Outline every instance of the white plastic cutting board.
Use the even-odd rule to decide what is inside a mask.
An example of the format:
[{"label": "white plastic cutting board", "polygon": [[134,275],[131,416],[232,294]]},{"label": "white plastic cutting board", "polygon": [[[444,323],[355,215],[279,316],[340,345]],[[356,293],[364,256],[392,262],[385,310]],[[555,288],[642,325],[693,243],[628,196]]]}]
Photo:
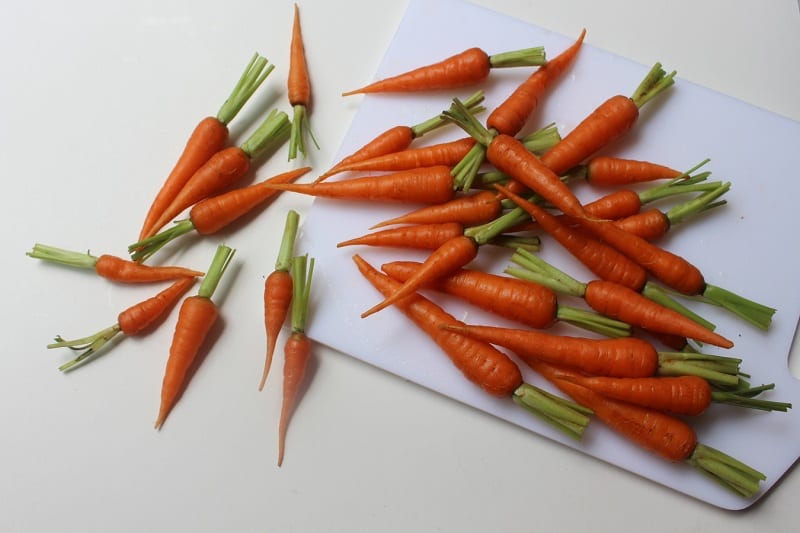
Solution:
[{"label": "white plastic cutting board", "polygon": [[[764,333],[712,307],[693,302],[689,305],[717,324],[717,330],[737,344],[728,354],[740,357],[754,384],[774,382],[777,390],[767,397],[800,405],[800,387],[789,371],[788,357],[800,313],[797,279],[800,263],[792,215],[800,190],[796,174],[800,136],[800,124],[680,79],[680,65],[664,65],[679,72],[675,87],[644,109],[633,131],[607,150],[615,155],[654,160],[683,170],[708,157],[712,179],[733,181],[727,206],[676,229],[665,244],[700,267],[708,281],[779,309],[770,332]],[[315,340],[407,379],[620,467],[717,506],[730,509],[746,508],[769,490],[800,456],[800,413],[762,413],[716,405],[695,422],[700,441],[724,451],[763,471],[768,477],[760,494],[750,501],[736,497],[684,464],[669,464],[627,443],[597,422],[591,424],[581,442],[572,441],[507,401],[492,398],[465,380],[436,347],[395,309],[387,309],[362,321],[360,314],[380,300],[378,293],[362,279],[352,263],[352,254],[359,253],[376,267],[386,261],[405,258],[422,259],[426,254],[361,247],[336,248],[336,243],[367,232],[370,225],[409,210],[409,206],[390,206],[316,199],[302,228],[300,247],[316,258],[314,317],[308,332]],[[551,58],[578,37],[555,34],[500,14],[456,0],[412,1],[376,74],[376,79],[440,59],[474,45],[493,53],[543,44]],[[550,92],[524,132],[555,121],[564,135],[609,95],[631,93],[649,68],[585,44],[575,64]],[[348,154],[391,125],[420,123],[448,106],[452,96],[467,97],[475,88],[415,95],[351,96],[364,99],[338,154]],[[485,86],[487,109],[493,109],[531,70],[494,71]],[[445,297],[429,295],[459,319],[476,323],[502,323],[497,319]],[[547,239],[541,255],[587,282],[591,276]],[[508,264],[508,251],[484,249],[477,265],[500,273]],[[457,138],[464,134],[452,126],[420,140],[419,145]],[[373,80],[343,80],[342,91],[363,85]],[[586,199],[602,193],[584,186],[576,190]],[[544,385],[534,374],[525,372],[529,382]]]}]

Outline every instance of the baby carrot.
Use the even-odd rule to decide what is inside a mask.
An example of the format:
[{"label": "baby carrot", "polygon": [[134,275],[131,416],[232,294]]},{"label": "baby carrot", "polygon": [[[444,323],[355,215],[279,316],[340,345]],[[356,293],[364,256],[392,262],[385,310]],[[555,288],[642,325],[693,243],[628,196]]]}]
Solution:
[{"label": "baby carrot", "polygon": [[55,342],[46,347],[53,348],[65,347],[75,350],[84,350],[78,356],[59,367],[60,371],[68,371],[93,360],[101,349],[118,334],[122,333],[128,336],[138,335],[146,330],[164,316],[195,281],[195,277],[182,277],[155,295],[128,308],[119,313],[115,324],[92,335],[83,338],[72,340],[65,340],[60,336],[55,336]]},{"label": "baby carrot", "polygon": [[658,180],[678,178],[690,174],[693,170],[706,163],[708,159],[702,162],[691,170],[684,172],[653,162],[608,156],[598,156],[590,159],[583,167],[586,181],[593,185],[602,186],[619,186]]},{"label": "baby carrot", "polygon": [[304,130],[308,130],[312,140],[319,149],[316,140],[308,127],[308,109],[311,99],[311,86],[300,22],[298,4],[294,4],[294,15],[290,48],[290,59],[287,85],[288,89],[288,98],[293,110],[293,118],[291,124],[289,151],[289,161],[296,159],[298,151],[305,156],[305,145],[303,136]]},{"label": "baby carrot", "polygon": [[124,283],[145,283],[176,279],[183,277],[203,276],[202,272],[178,266],[147,266],[109,254],[95,256],[89,253],[74,252],[51,246],[37,243],[31,252],[27,252],[28,256],[50,262],[86,269],[92,269],[100,276],[113,281]]},{"label": "baby carrot", "polygon": [[464,195],[443,203],[423,207],[409,213],[376,224],[371,227],[376,228],[391,225],[404,224],[457,223],[465,225],[475,225],[484,223],[494,219],[502,213],[502,206],[499,198],[490,191],[482,191],[478,193]]},{"label": "baby carrot", "polygon": [[207,274],[203,280],[197,294],[183,299],[170,348],[162,385],[161,402],[155,428],[159,430],[173,408],[186,385],[187,375],[208,334],[218,317],[218,308],[211,298],[235,251],[224,245],[219,245]]},{"label": "baby carrot", "polygon": [[419,224],[387,229],[368,234],[337,243],[337,247],[360,245],[430,250],[435,250],[451,239],[463,235],[463,225],[455,222],[445,223]]}]

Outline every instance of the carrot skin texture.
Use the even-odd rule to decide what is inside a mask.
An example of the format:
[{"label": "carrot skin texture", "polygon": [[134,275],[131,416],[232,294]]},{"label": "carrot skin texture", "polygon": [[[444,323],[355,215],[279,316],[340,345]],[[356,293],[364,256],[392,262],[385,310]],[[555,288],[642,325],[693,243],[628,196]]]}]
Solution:
[{"label": "carrot skin texture", "polygon": [[283,381],[282,402],[279,425],[278,467],[282,465],[284,455],[286,435],[291,417],[295,408],[300,389],[304,379],[311,353],[311,341],[306,335],[300,332],[294,332],[287,341],[284,347],[284,360]]},{"label": "carrot skin texture", "polygon": [[456,223],[443,223],[441,224],[423,224],[406,226],[379,231],[338,243],[337,247],[360,245],[414,249],[435,250],[451,239],[463,235],[463,225]]},{"label": "carrot skin texture", "polygon": [[[510,358],[487,343],[479,342],[441,328],[440,324],[461,324],[457,320],[433,302],[416,293],[395,301],[395,305],[435,342],[439,345],[457,368],[473,383],[494,396],[501,397],[509,397],[522,383],[522,376],[518,367]],[[356,254],[353,258],[363,276],[386,297],[397,293],[401,284],[375,269]]]},{"label": "carrot skin texture", "polygon": [[598,156],[590,160],[587,164],[586,180],[592,185],[603,186],[616,186],[633,184],[664,179],[672,179],[680,176],[682,172],[666,166],[646,161],[627,159],[605,156]]},{"label": "carrot skin texture", "polygon": [[443,203],[424,207],[393,219],[384,221],[373,226],[373,228],[396,224],[416,224],[449,223],[455,222],[465,226],[478,225],[493,220],[502,213],[502,205],[496,195],[490,191],[483,191],[478,193],[458,197]]},{"label": "carrot skin texture", "polygon": [[294,6],[294,15],[292,29],[292,35],[290,43],[290,60],[287,85],[288,91],[288,98],[291,105],[302,105],[306,106],[310,104],[311,90],[308,68],[306,60],[299,15],[299,9],[296,3]]},{"label": "carrot skin texture", "polygon": [[614,220],[639,213],[642,205],[640,198],[636,192],[630,189],[621,189],[603,196],[585,204],[584,209],[586,213],[595,218]]},{"label": "carrot skin texture", "polygon": [[653,241],[665,235],[671,226],[669,218],[661,211],[657,209],[650,209],[621,219],[614,220],[613,224],[625,231],[648,241]]},{"label": "carrot skin texture", "polygon": [[98,275],[110,280],[127,283],[146,283],[169,280],[185,277],[203,276],[202,272],[175,266],[147,266],[115,256],[107,254],[103,254],[96,259],[95,270]]},{"label": "carrot skin texture", "polygon": [[319,182],[336,173],[348,166],[357,162],[397,152],[408,149],[415,138],[413,130],[411,127],[404,125],[399,125],[391,128],[378,135],[372,140],[351,154],[345,157],[327,171],[318,177],[316,181]]},{"label": "carrot skin texture", "polygon": [[[347,171],[397,171],[444,165],[448,167],[453,167],[464,157],[475,144],[475,139],[467,137],[451,141],[415,148],[411,148],[358,161],[345,165],[340,166],[335,173]],[[334,174],[331,170],[328,175]]]},{"label": "carrot skin texture", "polygon": [[267,378],[280,330],[286,319],[289,310],[293,292],[293,279],[287,270],[275,270],[266,278],[263,296],[265,315],[265,330],[267,339],[266,358],[263,375],[258,390],[262,390]]},{"label": "carrot skin texture", "polygon": [[473,47],[433,64],[420,67],[404,73],[377,81],[359,89],[343,93],[344,95],[391,92],[410,92],[457,88],[476,84],[484,80],[488,77],[491,68],[488,54],[479,48]]},{"label": "carrot skin texture", "polygon": [[195,277],[185,277],[179,279],[155,295],[134,305],[119,313],[117,320],[122,332],[127,335],[135,335],[146,329],[162,316],[195,282]]}]

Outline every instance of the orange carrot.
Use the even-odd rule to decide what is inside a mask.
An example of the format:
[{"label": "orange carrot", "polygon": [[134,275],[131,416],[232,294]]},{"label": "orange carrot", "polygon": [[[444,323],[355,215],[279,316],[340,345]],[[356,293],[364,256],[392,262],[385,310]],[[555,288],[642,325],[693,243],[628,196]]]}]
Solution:
[{"label": "orange carrot", "polygon": [[392,228],[368,234],[338,243],[337,247],[360,245],[430,250],[435,250],[451,239],[463,235],[463,226],[455,222],[448,223],[420,224]]},{"label": "orange carrot", "polygon": [[290,60],[288,76],[288,98],[293,110],[293,118],[291,126],[289,149],[289,160],[296,159],[298,151],[305,156],[305,145],[303,135],[304,129],[308,129],[311,139],[319,149],[316,140],[308,127],[308,110],[311,100],[311,86],[300,22],[298,5],[294,4],[294,15],[290,48]]},{"label": "orange carrot", "polygon": [[[488,393],[497,397],[513,397],[517,404],[540,415],[544,406],[568,407],[563,418],[557,416],[549,421],[576,438],[580,436],[588,420],[584,413],[573,411],[571,406],[524,382],[519,368],[510,357],[489,344],[447,330],[441,325],[457,325],[461,323],[433,302],[415,292],[394,302],[397,308],[435,342],[468,380]],[[381,293],[387,298],[400,291],[400,283],[379,272],[356,254],[353,258],[362,275]]]},{"label": "orange carrot", "polygon": [[431,167],[425,167],[385,174],[310,184],[268,184],[275,189],[321,197],[368,201],[422,203],[439,203],[451,200],[455,194],[451,175],[448,167],[440,165]]},{"label": "orange carrot", "polygon": [[303,167],[276,175],[261,182],[244,187],[233,189],[227,192],[201,200],[190,209],[188,218],[175,222],[170,228],[127,247],[132,259],[138,262],[144,261],[154,254],[165,245],[185,234],[194,231],[202,235],[210,235],[219,231],[277,195],[280,191],[264,186],[270,183],[274,184],[291,183],[312,169],[309,167]]},{"label": "orange carrot", "polygon": [[178,160],[158,192],[149,209],[144,221],[139,236],[140,240],[150,233],[151,228],[162,212],[196,171],[217,152],[224,148],[229,137],[228,125],[275,67],[257,53],[251,59],[233,91],[215,117],[207,117],[201,120],[191,134]]},{"label": "orange carrot", "polygon": [[374,82],[362,88],[342,93],[343,96],[364,93],[410,92],[450,89],[473,85],[486,80],[492,68],[542,65],[546,61],[543,48],[537,47],[490,55],[479,48],[473,47],[438,62],[417,68],[410,71]]},{"label": "orange carrot", "polygon": [[468,194],[440,204],[426,206],[401,216],[375,224],[372,228],[376,228],[390,225],[403,224],[424,224],[453,222],[465,225],[473,225],[487,222],[499,216],[502,210],[502,206],[498,197],[490,191],[482,191],[476,194]]},{"label": "orange carrot", "polygon": [[95,256],[89,253],[83,253],[66,250],[43,244],[35,244],[33,250],[27,253],[28,256],[46,261],[86,269],[92,269],[100,276],[113,281],[125,283],[147,283],[188,277],[203,276],[202,272],[178,266],[147,266],[112,255],[106,254]]},{"label": "orange carrot", "polygon": [[171,202],[162,212],[158,218],[150,227],[144,238],[151,237],[169,222],[186,209],[205,198],[219,194],[242,178],[250,168],[251,160],[263,154],[286,140],[290,129],[290,123],[286,113],[273,110],[252,135],[239,147],[230,147],[217,152],[191,176]]},{"label": "orange carrot", "polygon": [[274,270],[266,278],[263,292],[265,329],[267,342],[265,363],[259,387],[262,391],[267,379],[278,335],[287,315],[291,303],[293,288],[293,280],[289,271],[292,263],[293,252],[299,221],[299,215],[295,210],[290,210],[287,215],[279,251]]},{"label": "orange carrot", "polygon": [[313,257],[310,261],[307,256],[292,258],[291,275],[293,279],[292,310],[292,332],[284,347],[284,360],[282,402],[280,416],[278,438],[278,466],[282,465],[284,455],[286,436],[290,420],[296,406],[308,363],[310,359],[312,346],[310,340],[305,333],[305,328],[307,319],[309,295],[314,263]]},{"label": "orange carrot", "polygon": [[558,175],[565,173],[629,130],[637,120],[640,108],[673,84],[675,73],[666,74],[658,62],[649,72],[631,97],[620,95],[612,96],[600,105],[559,142],[542,156],[542,163]]},{"label": "orange carrot", "polygon": [[155,428],[160,429],[185,388],[189,370],[193,364],[207,336],[218,316],[218,308],[211,298],[235,251],[224,245],[219,245],[208,272],[202,282],[197,294],[184,299],[180,309],[171,344],[162,385],[161,402]]},{"label": "orange carrot", "polygon": [[146,330],[164,316],[195,281],[195,277],[184,277],[178,279],[169,286],[153,296],[125,309],[119,313],[115,324],[92,335],[83,338],[72,340],[65,340],[60,336],[55,336],[55,342],[47,346],[47,348],[67,347],[73,350],[84,350],[77,357],[60,366],[59,371],[69,371],[94,359],[98,354],[99,350],[119,333],[131,336],[140,334]]},{"label": "orange carrot", "polygon": [[591,159],[585,166],[585,179],[593,185],[602,186],[617,186],[666,179],[671,179],[681,176],[683,172],[653,162],[606,156],[599,156]]}]

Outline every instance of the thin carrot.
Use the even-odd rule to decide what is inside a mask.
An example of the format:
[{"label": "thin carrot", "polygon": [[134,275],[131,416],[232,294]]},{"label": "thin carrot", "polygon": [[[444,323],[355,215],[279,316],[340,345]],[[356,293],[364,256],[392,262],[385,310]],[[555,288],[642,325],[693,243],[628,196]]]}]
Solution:
[{"label": "thin carrot", "polygon": [[499,198],[490,191],[482,191],[477,193],[460,196],[444,203],[426,206],[400,216],[380,222],[371,227],[375,228],[400,224],[422,224],[454,222],[465,225],[475,225],[484,223],[494,219],[502,213],[502,206]]},{"label": "thin carrot", "polygon": [[305,146],[303,134],[306,129],[316,147],[319,148],[317,142],[308,126],[308,109],[311,102],[311,86],[300,22],[298,4],[294,4],[294,14],[290,47],[290,58],[287,84],[289,101],[293,109],[289,147],[289,161],[296,159],[298,151],[305,157]]},{"label": "thin carrot", "polygon": [[217,152],[224,148],[229,137],[228,125],[275,67],[256,52],[249,62],[234,89],[220,109],[216,116],[203,118],[192,132],[177,162],[156,195],[146,215],[138,239],[143,238],[150,233],[151,228],[162,212],[196,171]]},{"label": "thin carrot", "polygon": [[219,194],[242,178],[250,168],[252,160],[270,151],[287,139],[290,129],[290,122],[287,115],[282,111],[273,110],[251,136],[240,146],[233,146],[222,150],[213,155],[208,161],[193,174],[152,225],[144,238],[151,237],[183,211],[205,198]]},{"label": "thin carrot", "polygon": [[[413,141],[434,130],[446,125],[449,121],[443,120],[438,113],[437,115],[413,126],[400,125],[395,126],[379,134],[356,151],[342,159],[327,171],[319,176],[315,181],[319,182],[339,172],[349,164],[409,149]],[[464,101],[464,105],[474,114],[484,109],[479,105],[484,99],[483,91],[479,90]]]},{"label": "thin carrot", "polygon": [[663,165],[649,161],[629,159],[609,156],[599,156],[591,158],[585,165],[585,180],[595,186],[617,186],[666,179],[673,179],[688,174]]},{"label": "thin carrot", "polygon": [[412,92],[459,88],[476,84],[486,80],[492,68],[499,68],[542,65],[546,61],[543,47],[530,48],[490,55],[476,47],[472,47],[438,62],[377,81],[358,89],[342,93],[342,96],[365,93]]},{"label": "thin carrot", "polygon": [[184,299],[181,305],[170,348],[162,385],[161,402],[155,428],[159,430],[176,403],[186,385],[187,375],[209,332],[216,321],[219,313],[217,306],[211,298],[235,251],[224,245],[219,245],[207,274],[203,280],[197,294]]},{"label": "thin carrot", "polygon": [[195,281],[195,277],[182,277],[155,295],[129,307],[119,313],[115,324],[92,335],[78,339],[70,340],[65,340],[60,336],[55,337],[55,342],[48,345],[47,349],[65,347],[75,350],[83,350],[78,356],[60,366],[59,371],[68,371],[93,360],[97,357],[100,350],[119,333],[129,336],[141,334],[164,316]]},{"label": "thin carrot", "polygon": [[420,203],[435,204],[451,200],[454,196],[453,181],[448,167],[440,165],[393,172],[393,173],[308,184],[269,184],[268,186],[275,189],[320,197],[368,201]]},{"label": "thin carrot", "polygon": [[299,214],[293,210],[288,210],[275,267],[265,280],[263,296],[264,306],[264,316],[266,339],[266,354],[264,367],[259,385],[259,390],[263,390],[269,372],[278,335],[287,315],[291,303],[293,288],[293,280],[289,271],[292,263],[293,251],[299,224]]},{"label": "thin carrot", "polygon": [[201,200],[190,209],[188,218],[176,222],[170,227],[157,234],[127,246],[133,261],[141,262],[146,260],[167,244],[187,233],[194,231],[202,235],[210,235],[219,231],[277,195],[281,191],[264,186],[270,183],[291,183],[311,170],[311,167],[302,167],[276,175],[261,182],[244,187],[233,189],[224,193]]},{"label": "thin carrot", "polygon": [[429,250],[435,250],[451,239],[463,235],[463,225],[455,222],[448,223],[418,224],[386,229],[337,243],[337,247],[360,245]]},{"label": "thin carrot", "polygon": [[[539,416],[575,438],[579,438],[588,422],[588,412],[574,411],[572,403],[565,403],[560,399],[524,382],[520,369],[510,357],[489,344],[443,329],[441,325],[456,325],[461,323],[433,302],[415,292],[395,302],[397,308],[439,346],[459,371],[471,382],[491,395],[498,397],[512,397],[517,404]],[[387,297],[398,292],[400,283],[381,273],[356,254],[353,258],[362,275],[380,292]]]},{"label": "thin carrot", "polygon": [[314,258],[310,259],[306,256],[292,258],[291,273],[293,280],[292,308],[291,313],[292,332],[284,347],[284,360],[282,402],[280,416],[278,438],[278,466],[282,465],[284,455],[286,436],[290,420],[296,406],[308,363],[310,359],[312,346],[311,341],[305,334],[310,290],[314,264]]},{"label": "thin carrot", "polygon": [[50,262],[86,269],[92,269],[100,276],[113,281],[125,283],[147,283],[187,277],[203,276],[202,272],[178,266],[147,266],[109,254],[95,256],[89,253],[74,252],[51,246],[37,243],[31,252],[27,252],[28,256]]}]

